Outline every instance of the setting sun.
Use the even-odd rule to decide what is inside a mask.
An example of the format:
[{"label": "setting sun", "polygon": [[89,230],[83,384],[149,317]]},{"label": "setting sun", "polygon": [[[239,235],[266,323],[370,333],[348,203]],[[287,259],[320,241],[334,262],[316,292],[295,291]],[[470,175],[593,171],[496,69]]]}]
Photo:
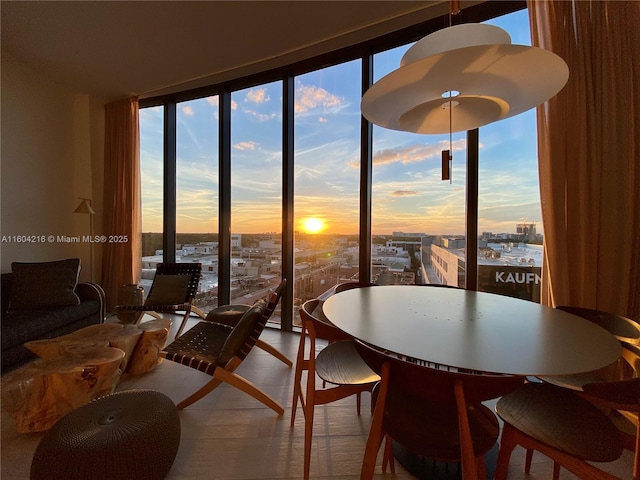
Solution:
[{"label": "setting sun", "polygon": [[304,230],[308,233],[319,233],[324,227],[324,223],[321,219],[317,218],[308,218],[304,220]]}]

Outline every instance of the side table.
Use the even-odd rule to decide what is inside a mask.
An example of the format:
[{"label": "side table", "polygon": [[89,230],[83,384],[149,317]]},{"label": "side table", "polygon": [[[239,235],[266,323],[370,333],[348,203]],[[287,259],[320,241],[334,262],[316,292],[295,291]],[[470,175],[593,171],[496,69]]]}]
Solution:
[{"label": "side table", "polygon": [[136,325],[116,323],[108,323],[93,325],[83,328],[69,334],[51,339],[39,340],[25,343],[25,347],[32,351],[41,358],[59,358],[65,356],[71,346],[78,345],[97,347],[101,346],[118,348],[125,353],[120,370],[127,373],[138,374],[145,373],[155,368],[159,360],[158,354],[164,346],[171,326],[171,320],[167,318],[160,318]]},{"label": "side table", "polygon": [[16,423],[16,430],[21,433],[46,431],[62,417],[70,412],[96,398],[112,393],[121,375],[120,367],[125,355],[121,349],[91,345],[76,345],[69,347],[64,356],[56,358],[41,358],[2,377],[2,408],[12,416]]},{"label": "side table", "polygon": [[100,345],[117,348],[125,353],[120,370],[125,371],[129,360],[143,332],[137,326],[112,323],[104,323],[89,326],[78,330],[69,334],[54,338],[27,342],[24,346],[43,359],[52,359],[66,356],[69,348],[75,345],[96,346]]},{"label": "side table", "polygon": [[153,370],[163,359],[159,357],[159,353],[164,348],[171,326],[171,320],[167,318],[160,318],[138,324],[137,327],[142,333],[142,334],[132,354],[126,372],[132,374],[142,374]]},{"label": "side table", "polygon": [[29,364],[2,377],[2,408],[14,418],[19,433],[46,431],[63,416],[90,401],[113,392],[123,372],[141,374],[153,370],[161,360],[158,354],[164,346],[171,326],[171,319],[162,318],[136,325],[127,325],[112,323],[93,325],[57,338],[29,342],[24,345],[40,357]]}]

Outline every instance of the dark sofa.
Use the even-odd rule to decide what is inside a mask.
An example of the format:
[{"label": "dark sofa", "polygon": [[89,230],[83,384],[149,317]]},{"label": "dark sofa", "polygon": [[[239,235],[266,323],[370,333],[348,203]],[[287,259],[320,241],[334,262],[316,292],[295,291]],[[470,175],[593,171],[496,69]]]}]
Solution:
[{"label": "dark sofa", "polygon": [[[71,259],[62,261],[12,265],[13,272],[1,274],[1,300],[2,316],[0,320],[0,345],[2,374],[36,357],[22,345],[28,341],[55,337],[66,334],[87,326],[104,322],[105,315],[104,291],[99,285],[91,283],[77,283],[77,272],[79,272],[79,259]],[[74,282],[73,277],[74,266],[77,269]]]}]

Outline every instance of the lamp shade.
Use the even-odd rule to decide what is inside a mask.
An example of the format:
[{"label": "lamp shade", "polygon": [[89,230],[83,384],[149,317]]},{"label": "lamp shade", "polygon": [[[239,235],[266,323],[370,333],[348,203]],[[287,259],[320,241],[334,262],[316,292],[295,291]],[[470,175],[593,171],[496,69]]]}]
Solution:
[{"label": "lamp shade", "polygon": [[91,200],[87,199],[82,199],[82,201],[74,211],[74,213],[89,214],[93,215],[95,212],[91,206]]},{"label": "lamp shade", "polygon": [[404,55],[399,68],[372,85],[362,98],[361,109],[363,116],[376,125],[391,129],[426,134],[437,134],[469,130],[521,113],[543,103],[561,90],[568,80],[569,72],[567,65],[559,56],[547,50],[521,45],[513,45],[507,32],[500,28],[490,25],[471,23],[446,28],[425,37],[412,46]]}]

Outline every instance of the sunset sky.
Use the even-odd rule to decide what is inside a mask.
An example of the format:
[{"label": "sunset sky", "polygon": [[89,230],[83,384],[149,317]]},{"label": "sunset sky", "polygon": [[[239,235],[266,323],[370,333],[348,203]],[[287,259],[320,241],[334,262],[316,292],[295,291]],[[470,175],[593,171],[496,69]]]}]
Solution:
[{"label": "sunset sky", "polygon": [[[349,234],[358,233],[359,193],[360,64],[357,60],[296,77],[295,112],[295,218],[297,230]],[[394,231],[452,234],[464,234],[466,134],[453,134],[453,182],[440,181],[441,150],[449,147],[449,135],[420,135],[374,127],[373,208],[373,234],[388,234]],[[277,82],[232,93],[232,233],[281,232],[281,192],[282,86]],[[538,188],[535,113],[534,108],[520,115],[481,128],[479,231],[515,232],[515,224],[525,219],[537,223],[538,232],[542,231]],[[218,184],[217,96],[178,104],[178,233],[217,232]],[[140,111],[143,214],[143,232],[162,232],[162,107],[154,107]],[[508,30],[514,44],[530,44],[527,9],[489,22]],[[397,68],[409,45],[374,56],[375,81]],[[316,221],[306,225],[308,218]]]}]

